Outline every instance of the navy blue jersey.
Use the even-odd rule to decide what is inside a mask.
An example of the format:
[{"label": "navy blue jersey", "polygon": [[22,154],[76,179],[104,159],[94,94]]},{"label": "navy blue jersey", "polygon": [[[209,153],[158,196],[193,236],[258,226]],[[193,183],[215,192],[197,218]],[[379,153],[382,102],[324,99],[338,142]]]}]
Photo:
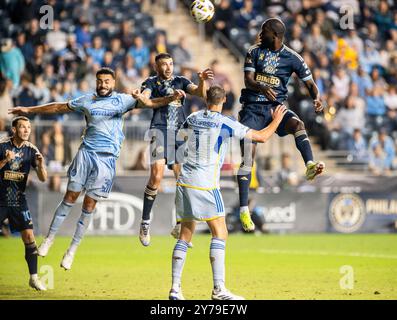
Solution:
[{"label": "navy blue jersey", "polygon": [[11,138],[8,138],[0,143],[0,158],[1,160],[5,159],[5,155],[7,150],[13,151],[15,154],[15,159],[7,163],[4,167],[0,169],[0,206],[21,207],[19,206],[26,207],[25,189],[31,166],[36,168],[36,164],[35,155],[38,151],[37,147],[29,142],[24,142],[20,148],[17,148],[12,142]]},{"label": "navy blue jersey", "polygon": [[[195,86],[189,79],[179,76],[172,77],[170,80],[164,80],[155,75],[145,80],[141,87],[141,92],[149,90],[151,94],[150,99],[164,97],[173,94],[175,89],[180,89],[186,92],[189,92],[189,86]],[[183,99],[172,102],[166,106],[154,109],[153,112],[153,116],[151,122],[151,128],[160,128],[177,129],[185,121],[186,117],[183,107],[185,99]]]},{"label": "navy blue jersey", "polygon": [[[287,99],[288,92],[287,87],[288,82],[292,74],[294,71],[303,82],[312,78],[311,72],[301,56],[293,50],[284,45],[278,51],[273,51],[263,48],[259,45],[254,45],[248,50],[245,61],[244,67],[244,71],[255,72],[255,80],[270,87],[275,91],[276,95],[277,104],[282,103]],[[241,92],[240,102],[243,104],[252,103],[262,103],[266,104],[270,102],[264,95],[259,92],[247,88],[243,88]]]}]

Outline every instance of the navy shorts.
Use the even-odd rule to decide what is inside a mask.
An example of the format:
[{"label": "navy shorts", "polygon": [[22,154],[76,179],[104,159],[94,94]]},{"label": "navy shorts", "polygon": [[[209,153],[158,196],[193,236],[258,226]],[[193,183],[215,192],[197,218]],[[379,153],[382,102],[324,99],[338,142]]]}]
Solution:
[{"label": "navy shorts", "polygon": [[184,141],[178,141],[176,137],[178,130],[162,128],[150,128],[150,162],[151,164],[159,160],[165,159],[167,165],[169,169],[172,169],[172,166],[177,163],[182,162],[180,161],[178,162],[177,151],[180,146],[184,144]]},{"label": "navy shorts", "polygon": [[12,233],[16,232],[20,232],[27,229],[33,229],[33,223],[29,209],[26,206],[20,207],[0,206],[0,223],[1,223],[8,218],[10,228]]},{"label": "navy shorts", "polygon": [[[245,104],[242,109],[239,113],[239,122],[248,127],[255,130],[259,130],[263,129],[269,125],[272,121],[271,109],[275,109],[277,105],[250,104]],[[285,129],[286,124],[289,119],[293,117],[299,119],[299,117],[292,111],[288,110],[279,126],[275,132],[281,137],[285,136],[288,134]]]}]

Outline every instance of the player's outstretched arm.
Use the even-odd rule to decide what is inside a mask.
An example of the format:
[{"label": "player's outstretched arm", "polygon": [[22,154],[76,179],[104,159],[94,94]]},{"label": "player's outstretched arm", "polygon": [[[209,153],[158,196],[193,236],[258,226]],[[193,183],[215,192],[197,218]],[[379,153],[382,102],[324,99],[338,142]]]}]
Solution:
[{"label": "player's outstretched arm", "polygon": [[208,68],[199,73],[198,71],[199,82],[198,86],[194,85],[190,85],[188,88],[190,94],[206,99],[207,86],[205,81],[214,79],[214,74],[212,70]]},{"label": "player's outstretched arm", "polygon": [[320,99],[320,96],[318,88],[313,79],[309,79],[311,80],[304,81],[305,85],[307,88],[311,97],[312,97],[313,101],[313,106],[315,110],[316,114],[324,110],[323,109],[322,103]]},{"label": "player's outstretched arm", "polygon": [[179,100],[185,97],[185,92],[182,90],[178,89],[174,91],[173,95],[171,95],[164,97],[150,99],[148,96],[142,93],[137,89],[138,90],[133,90],[131,94],[133,98],[137,100],[138,102],[138,107],[155,108],[166,106],[170,103],[176,100]]},{"label": "player's outstretched arm", "polygon": [[245,138],[250,139],[254,141],[263,143],[266,142],[277,129],[287,111],[286,107],[283,105],[278,105],[274,111],[274,113],[272,109],[272,114],[273,120],[267,127],[261,130],[254,130],[252,129],[248,131],[245,137]]},{"label": "player's outstretched arm", "polygon": [[250,89],[254,91],[261,92],[265,97],[271,101],[275,101],[276,99],[276,92],[270,87],[264,84],[258,83],[255,79],[255,73],[251,71],[245,71],[244,75],[244,79],[245,85],[248,89]]},{"label": "player's outstretched arm", "polygon": [[25,107],[17,107],[10,109],[8,109],[8,114],[18,115],[39,114],[49,114],[64,113],[73,111],[68,107],[68,106],[67,102],[52,102],[54,103],[50,103],[39,106]]},{"label": "player's outstretched arm", "polygon": [[37,166],[36,169],[37,175],[40,181],[44,182],[46,181],[48,176],[43,155],[40,153],[38,152],[35,154]]}]

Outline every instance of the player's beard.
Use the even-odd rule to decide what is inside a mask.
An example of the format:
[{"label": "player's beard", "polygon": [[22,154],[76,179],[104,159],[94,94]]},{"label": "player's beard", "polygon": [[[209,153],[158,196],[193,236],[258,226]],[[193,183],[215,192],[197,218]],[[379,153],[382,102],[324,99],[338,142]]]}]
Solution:
[{"label": "player's beard", "polygon": [[111,95],[113,90],[112,88],[111,88],[107,90],[105,94],[101,94],[100,91],[100,89],[97,89],[96,91],[98,96],[102,97],[106,97]]}]

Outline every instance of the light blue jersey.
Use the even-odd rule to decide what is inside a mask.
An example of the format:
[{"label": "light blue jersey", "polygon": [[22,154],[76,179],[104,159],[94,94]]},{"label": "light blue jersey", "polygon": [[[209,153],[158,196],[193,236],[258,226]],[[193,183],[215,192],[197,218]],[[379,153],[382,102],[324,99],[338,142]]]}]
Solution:
[{"label": "light blue jersey", "polygon": [[99,153],[104,153],[113,155],[118,158],[122,143],[124,139],[123,128],[123,114],[133,109],[135,105],[136,101],[131,95],[114,92],[109,96],[105,97],[101,97],[94,93],[82,96],[68,102],[68,106],[71,110],[84,113],[87,124],[84,134],[82,143],[80,148],[82,148]]},{"label": "light blue jersey", "polygon": [[208,110],[203,110],[191,114],[187,119],[183,127],[187,129],[188,135],[185,163],[182,165],[181,172],[177,185],[200,190],[210,190],[219,188],[220,172],[227,150],[228,142],[231,137],[235,137],[241,140],[245,137],[249,128],[232,119],[217,112],[212,112]]}]

